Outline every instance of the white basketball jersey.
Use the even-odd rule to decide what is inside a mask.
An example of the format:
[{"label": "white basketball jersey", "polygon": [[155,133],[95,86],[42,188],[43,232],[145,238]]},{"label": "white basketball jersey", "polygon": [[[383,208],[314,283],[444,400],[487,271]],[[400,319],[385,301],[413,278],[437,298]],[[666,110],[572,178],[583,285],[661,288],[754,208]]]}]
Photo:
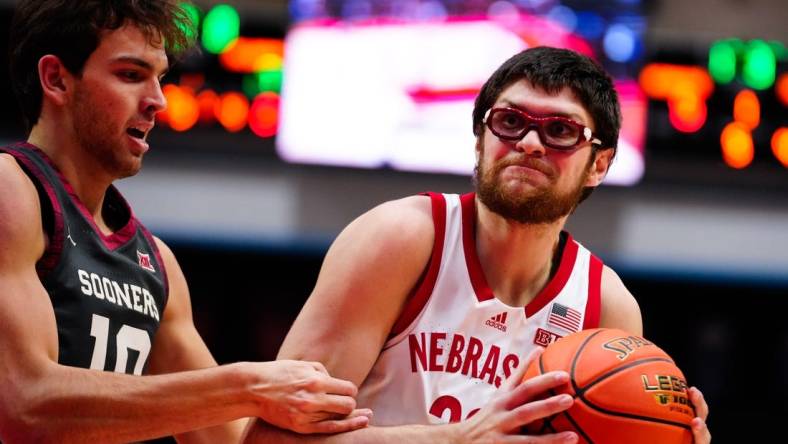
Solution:
[{"label": "white basketball jersey", "polygon": [[373,425],[432,424],[454,422],[466,419],[484,406],[501,384],[538,344],[544,346],[572,332],[597,327],[599,322],[602,262],[564,232],[565,244],[557,271],[543,290],[525,307],[511,307],[495,298],[485,279],[476,253],[474,193],[461,196],[429,193],[435,226],[435,241],[432,257],[422,279],[406,305],[380,355],[359,391],[358,406],[373,409]]}]

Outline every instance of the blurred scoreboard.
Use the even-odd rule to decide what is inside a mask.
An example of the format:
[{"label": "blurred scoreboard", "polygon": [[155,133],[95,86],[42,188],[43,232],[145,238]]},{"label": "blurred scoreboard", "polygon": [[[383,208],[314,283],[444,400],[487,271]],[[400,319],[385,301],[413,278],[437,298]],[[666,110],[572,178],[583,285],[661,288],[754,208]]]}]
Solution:
[{"label": "blurred scoreboard", "polygon": [[659,54],[643,68],[639,76],[639,84],[652,103],[650,108],[649,147],[653,147],[655,154],[699,162],[714,160],[734,169],[745,169],[754,164],[784,168],[788,165],[788,52],[782,42],[753,39],[748,41],[732,38],[714,42],[702,59],[695,64],[670,62],[671,58],[678,58],[668,53]]},{"label": "blurred scoreboard", "polygon": [[[644,48],[647,21],[638,0],[603,2],[579,0],[433,0],[427,1],[293,0],[290,5],[290,21],[273,28],[256,14],[223,3],[201,8],[190,5],[191,19],[184,26],[196,35],[200,48],[175,66],[163,87],[169,106],[152,137],[161,149],[197,150],[219,156],[232,150],[299,163],[461,174],[469,174],[473,167],[473,139],[470,116],[473,100],[482,83],[500,63],[516,52],[532,46],[547,45],[570,48],[595,58],[614,76],[622,104],[624,119],[618,156],[606,183],[628,185],[638,182],[648,170],[649,162],[703,166],[742,172],[759,165],[783,175],[788,164],[788,56],[783,42],[725,38],[696,53],[680,48]],[[9,139],[24,137],[16,107],[5,107],[0,125],[0,136]],[[7,81],[1,93],[7,104],[14,102]],[[11,8],[1,9],[0,22],[10,23]]]}]

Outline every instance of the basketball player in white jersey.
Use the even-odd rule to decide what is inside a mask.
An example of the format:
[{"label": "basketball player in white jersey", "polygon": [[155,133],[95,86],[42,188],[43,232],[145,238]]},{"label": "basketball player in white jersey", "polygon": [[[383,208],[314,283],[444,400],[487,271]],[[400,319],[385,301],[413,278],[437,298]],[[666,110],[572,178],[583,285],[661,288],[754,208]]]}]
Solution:
[{"label": "basketball player in white jersey", "polygon": [[[576,206],[602,181],[615,154],[621,118],[617,96],[609,76],[588,58],[563,49],[533,48],[516,55],[502,65],[484,85],[476,101],[472,121],[477,140],[476,192],[461,196],[430,193],[385,203],[358,218],[342,232],[328,252],[315,288],[281,348],[279,358],[321,361],[332,374],[359,384],[358,406],[373,409],[372,427],[326,438],[300,437],[259,424],[249,432],[248,440],[260,442],[404,442],[477,442],[567,443],[579,440],[573,432],[538,436],[518,435],[522,425],[571,407],[571,396],[544,396],[547,389],[564,383],[569,376],[563,372],[548,373],[518,385],[528,361],[543,346],[578,330],[597,327],[619,328],[641,336],[642,322],[638,304],[617,275],[562,229]],[[709,443],[711,438],[704,421],[709,411],[699,391],[693,388],[689,394],[699,413],[691,427],[697,443]]]}]

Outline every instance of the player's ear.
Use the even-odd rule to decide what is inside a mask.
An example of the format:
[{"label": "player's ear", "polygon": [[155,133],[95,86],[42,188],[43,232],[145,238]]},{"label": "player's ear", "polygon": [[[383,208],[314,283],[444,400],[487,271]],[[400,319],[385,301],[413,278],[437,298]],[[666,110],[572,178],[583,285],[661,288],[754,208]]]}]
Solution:
[{"label": "player's ear", "polygon": [[67,80],[71,75],[57,56],[49,54],[42,57],[38,63],[38,72],[43,95],[47,99],[58,105],[62,105],[67,102],[69,90],[68,86],[70,82]]},{"label": "player's ear", "polygon": [[603,180],[611,164],[615,150],[614,148],[602,148],[591,154],[595,156],[585,186],[590,187],[597,187]]}]

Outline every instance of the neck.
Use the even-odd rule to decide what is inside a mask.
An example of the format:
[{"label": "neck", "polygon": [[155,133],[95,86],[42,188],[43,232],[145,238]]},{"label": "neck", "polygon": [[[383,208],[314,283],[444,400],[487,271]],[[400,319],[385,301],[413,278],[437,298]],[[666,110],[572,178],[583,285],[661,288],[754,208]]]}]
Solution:
[{"label": "neck", "polygon": [[29,143],[39,148],[48,156],[70,185],[78,198],[91,214],[101,230],[107,232],[111,231],[103,221],[102,210],[105,193],[114,180],[101,169],[96,161],[77,141],[72,128],[62,119],[46,119],[42,117],[32,130],[28,139]]},{"label": "neck", "polygon": [[535,225],[523,224],[509,220],[489,210],[477,197],[476,202],[477,215],[476,238],[477,253],[487,281],[497,298],[511,306],[526,306],[546,286],[551,276],[551,268],[558,245],[560,233],[565,223],[567,215],[552,223]]}]

